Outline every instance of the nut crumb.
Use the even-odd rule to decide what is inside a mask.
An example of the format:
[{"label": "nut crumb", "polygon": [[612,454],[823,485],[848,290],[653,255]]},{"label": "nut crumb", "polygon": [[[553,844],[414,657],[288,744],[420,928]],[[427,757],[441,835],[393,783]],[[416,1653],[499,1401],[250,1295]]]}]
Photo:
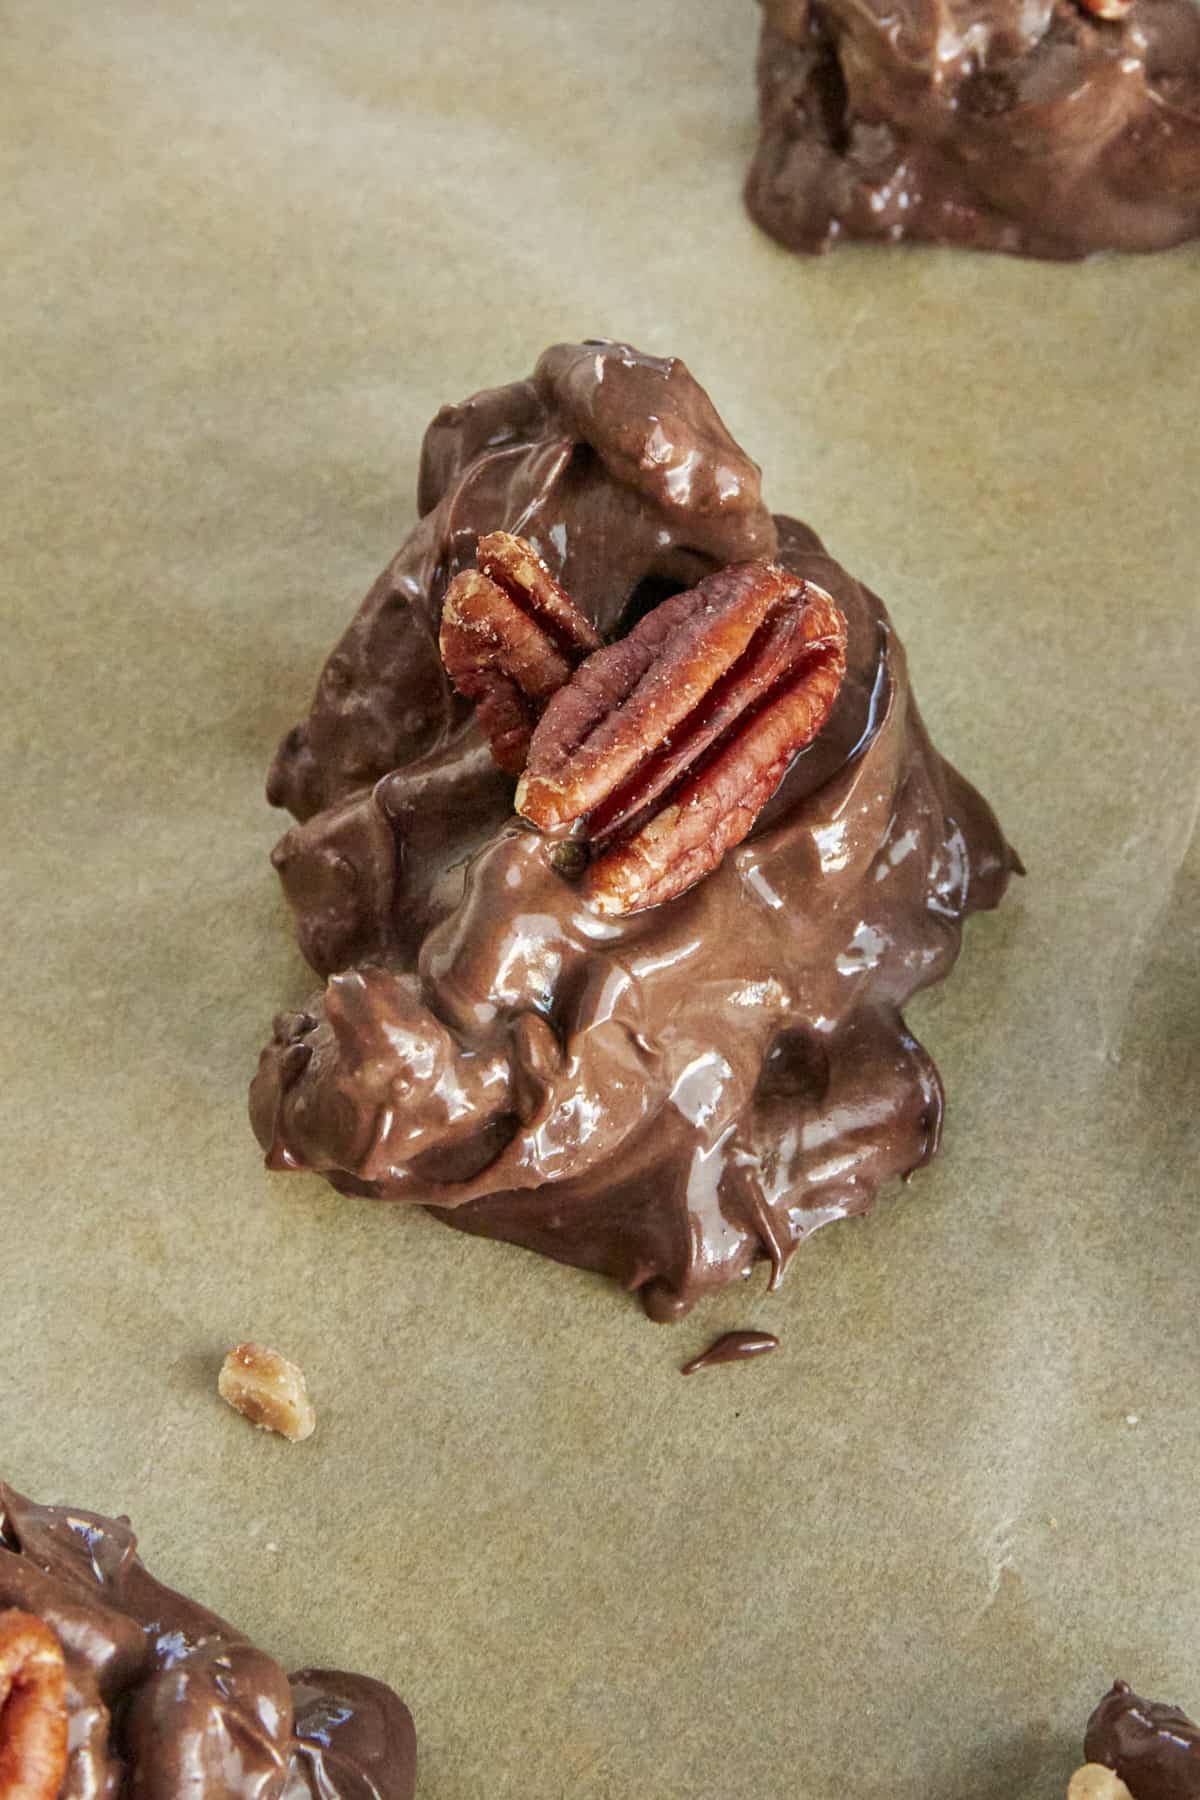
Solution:
[{"label": "nut crumb", "polygon": [[1132,1800],[1130,1790],[1114,1771],[1102,1765],[1089,1763],[1076,1771],[1069,1785],[1067,1800]]},{"label": "nut crumb", "polygon": [[218,1391],[223,1399],[258,1428],[273,1431],[294,1442],[305,1440],[315,1431],[316,1420],[303,1373],[299,1368],[275,1351],[253,1342],[245,1342],[234,1347],[225,1357],[218,1380]]}]

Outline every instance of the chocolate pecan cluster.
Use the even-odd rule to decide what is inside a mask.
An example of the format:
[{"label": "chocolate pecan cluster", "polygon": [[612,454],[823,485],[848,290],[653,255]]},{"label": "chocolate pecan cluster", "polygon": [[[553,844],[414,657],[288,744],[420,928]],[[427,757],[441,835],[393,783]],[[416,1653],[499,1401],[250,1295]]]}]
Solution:
[{"label": "chocolate pecan cluster", "polygon": [[1084,1750],[1086,1762],[1072,1777],[1066,1800],[1195,1800],[1200,1794],[1200,1727],[1176,1705],[1146,1699],[1133,1691],[1129,1684],[1118,1679],[1101,1700],[1087,1723]]},{"label": "chocolate pecan cluster", "polygon": [[745,189],[748,211],[762,227],[790,248],[818,253],[846,240],[941,243],[1009,254],[1072,260],[1101,251],[1158,252],[1200,235],[1200,10],[1192,0],[964,0],[950,8],[913,0],[864,7],[856,0],[765,0],[758,66],[760,137]]},{"label": "chocolate pecan cluster", "polygon": [[229,1623],[156,1580],[142,1563],[129,1521],[71,1507],[37,1505],[0,1480],[0,1800],[363,1800],[413,1800],[417,1743],[409,1710],[391,1689],[369,1676],[308,1667],[291,1675]]},{"label": "chocolate pecan cluster", "polygon": [[496,1237],[616,1279],[662,1321],[769,1261],[774,1282],[815,1228],[866,1210],[884,1181],[923,1166],[938,1145],[943,1097],[936,1069],[900,1014],[906,998],[953,967],[967,914],[998,903],[1016,860],[986,803],[931,745],[910,688],[904,652],[883,603],[840,565],[811,530],[764,505],[759,472],[683,364],[615,342],[552,347],[528,378],[441,410],[425,435],[416,525],[327,658],[308,716],[283,738],[267,788],[297,819],[272,855],[322,990],[277,1019],[251,1088],[251,1120],[270,1169],[315,1171],[351,1194],[421,1205],[460,1230]]},{"label": "chocolate pecan cluster", "polygon": [[442,658],[458,690],[472,700],[498,766],[519,776],[516,810],[546,834],[569,830],[587,864],[585,891],[601,913],[633,913],[672,899],[719,866],[725,852],[743,840],[794,758],[823,728],[837,696],[846,667],[846,623],[830,595],[816,585],[763,560],[726,568],[653,608],[624,636],[606,647],[525,539],[498,531],[479,541],[478,569],[459,572],[447,592],[440,633]]}]

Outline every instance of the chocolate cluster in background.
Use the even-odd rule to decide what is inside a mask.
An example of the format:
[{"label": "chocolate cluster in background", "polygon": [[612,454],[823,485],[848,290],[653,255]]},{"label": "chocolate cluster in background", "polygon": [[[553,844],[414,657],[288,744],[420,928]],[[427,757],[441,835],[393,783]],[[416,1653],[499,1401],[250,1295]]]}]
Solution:
[{"label": "chocolate cluster in background", "polygon": [[1191,0],[901,0],[898,5],[844,0],[766,0],[759,59],[760,140],[745,189],[750,213],[768,232],[793,249],[820,252],[842,239],[929,241],[1052,258],[1077,258],[1099,250],[1158,251],[1200,234],[1200,8]]},{"label": "chocolate cluster in background", "polygon": [[[797,1246],[821,1224],[866,1210],[883,1181],[921,1167],[938,1147],[943,1101],[940,1077],[899,1012],[908,995],[949,973],[967,913],[997,904],[1016,861],[984,800],[932,748],[909,686],[904,653],[882,603],[837,564],[810,529],[765,508],[758,473],[684,366],[608,342],[558,346],[543,354],[532,377],[442,410],[424,440],[415,531],[373,588],[324,668],[308,717],[285,737],[271,770],[268,795],[300,820],[273,852],[306,956],[328,983],[301,1012],[280,1016],[252,1087],[251,1116],[271,1168],[317,1170],[346,1193],[426,1204],[448,1223],[608,1275],[639,1294],[653,1318],[670,1319],[767,1258],[777,1281]],[[816,736],[793,758],[743,840],[676,898],[616,917],[591,904],[572,855],[581,844],[515,816],[516,768],[502,768],[438,654],[446,591],[495,532],[520,534],[604,645],[652,634],[679,595],[734,565],[773,564],[782,587],[804,588],[841,621],[837,697]]]},{"label": "chocolate cluster in background", "polygon": [[[1124,1681],[1117,1681],[1099,1704],[1088,1723],[1084,1748],[1088,1769],[1079,1772],[1072,1786],[1072,1800],[1077,1790],[1100,1800],[1100,1781],[1088,1778],[1092,1771],[1111,1770],[1134,1800],[1200,1800],[1200,1729],[1177,1706],[1141,1699]],[[1104,1800],[1122,1800],[1121,1793],[1110,1790]]]},{"label": "chocolate cluster in background", "polygon": [[224,1800],[413,1800],[417,1749],[411,1716],[401,1700],[379,1680],[332,1670],[306,1669],[290,1675],[225,1621],[153,1579],[141,1562],[130,1522],[66,1507],[40,1507],[0,1482],[0,1774],[24,1800]]}]

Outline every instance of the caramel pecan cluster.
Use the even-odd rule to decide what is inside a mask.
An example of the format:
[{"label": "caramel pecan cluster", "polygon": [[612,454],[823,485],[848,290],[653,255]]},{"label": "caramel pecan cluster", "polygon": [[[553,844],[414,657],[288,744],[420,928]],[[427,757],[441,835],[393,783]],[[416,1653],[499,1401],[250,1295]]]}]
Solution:
[{"label": "caramel pecan cluster", "polygon": [[619,641],[601,648],[587,623],[526,542],[502,533],[480,541],[480,570],[457,575],[448,592],[440,639],[443,657],[455,686],[477,702],[479,718],[499,766],[519,776],[516,809],[543,832],[564,832],[587,858],[586,891],[599,911],[616,916],[671,900],[716,868],[728,850],[743,840],[794,758],[822,729],[837,697],[846,665],[846,622],[826,591],[765,561],[729,566],[651,610]]},{"label": "caramel pecan cluster", "polygon": [[14,1609],[0,1612],[0,1793],[7,1800],[56,1800],[66,1771],[68,1755],[68,1719],[64,1654],[58,1639],[49,1626],[36,1616]]}]

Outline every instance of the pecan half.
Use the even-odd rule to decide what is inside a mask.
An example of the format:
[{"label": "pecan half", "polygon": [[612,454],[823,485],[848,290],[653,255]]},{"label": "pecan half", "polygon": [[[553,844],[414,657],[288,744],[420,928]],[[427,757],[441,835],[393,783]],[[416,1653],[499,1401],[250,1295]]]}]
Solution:
[{"label": "pecan half", "polygon": [[68,1719],[64,1654],[56,1634],[37,1616],[13,1609],[0,1612],[0,1793],[8,1800],[55,1800],[66,1772],[68,1753]]},{"label": "pecan half", "polygon": [[716,867],[728,850],[744,838],[796,754],[821,731],[836,698],[845,670],[846,626],[826,591],[769,563],[748,563],[725,569],[648,613],[625,639],[591,656],[549,705],[533,737],[516,801],[519,812],[545,831],[582,821],[593,855],[586,886],[598,909],[611,915],[637,911],[674,897]]},{"label": "pecan half", "polygon": [[574,668],[600,646],[601,639],[524,538],[496,531],[478,540],[477,569],[461,571],[448,585],[438,640],[443,662],[456,689],[476,704],[477,718],[499,766],[510,774],[520,774],[534,727],[552,695],[567,683]]}]

